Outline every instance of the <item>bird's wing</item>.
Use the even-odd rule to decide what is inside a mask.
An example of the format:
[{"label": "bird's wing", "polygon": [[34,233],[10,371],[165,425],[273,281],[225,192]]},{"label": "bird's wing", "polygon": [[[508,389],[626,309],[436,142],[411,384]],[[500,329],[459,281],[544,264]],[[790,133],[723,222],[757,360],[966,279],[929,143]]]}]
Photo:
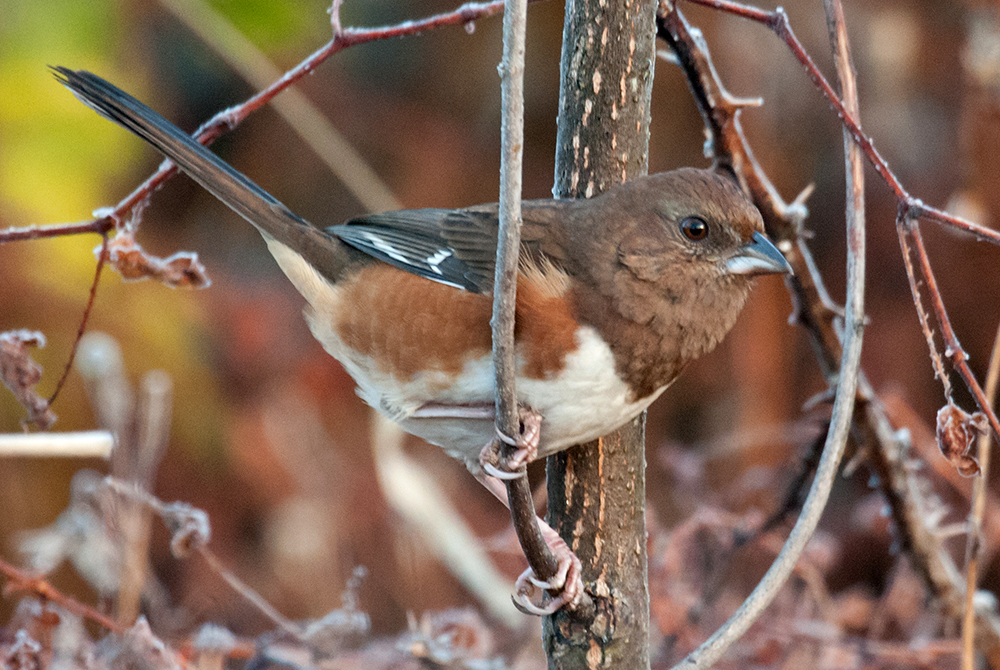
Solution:
[{"label": "bird's wing", "polygon": [[[489,293],[493,286],[498,228],[497,206],[493,204],[457,210],[441,209],[401,210],[366,216],[326,229],[330,233],[363,252],[406,271],[441,283],[477,293]],[[522,210],[523,219],[521,257],[545,258],[558,266],[563,259],[561,251],[562,210],[569,205],[568,201],[525,201]]]}]

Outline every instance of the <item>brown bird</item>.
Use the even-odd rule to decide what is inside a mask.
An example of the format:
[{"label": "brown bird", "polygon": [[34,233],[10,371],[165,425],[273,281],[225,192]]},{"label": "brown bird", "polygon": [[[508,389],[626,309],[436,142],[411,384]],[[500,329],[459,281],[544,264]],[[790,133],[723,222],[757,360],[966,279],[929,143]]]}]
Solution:
[{"label": "brown bird", "polygon": [[[714,348],[732,326],[745,303],[753,275],[791,271],[784,257],[764,236],[761,215],[733,181],[711,170],[683,169],[637,178],[589,200],[525,201],[516,306],[517,396],[526,413],[516,456],[501,469],[484,462],[483,448],[494,442],[494,383],[490,324],[498,219],[496,203],[456,210],[428,209],[395,211],[363,217],[324,229],[316,228],[147,106],[92,73],[55,68],[58,79],[94,110],[146,140],[260,231],[277,263],[309,304],[305,314],[314,336],[351,374],[363,399],[411,433],[441,447],[464,462],[503,501],[506,495],[496,478],[526,462],[602,436],[639,414],[666,389],[688,363]],[[582,588],[578,561],[548,526],[542,529],[561,562],[560,575],[546,587],[557,594],[542,613],[576,600]],[[519,594],[526,593],[531,576],[527,572],[519,581]]]}]

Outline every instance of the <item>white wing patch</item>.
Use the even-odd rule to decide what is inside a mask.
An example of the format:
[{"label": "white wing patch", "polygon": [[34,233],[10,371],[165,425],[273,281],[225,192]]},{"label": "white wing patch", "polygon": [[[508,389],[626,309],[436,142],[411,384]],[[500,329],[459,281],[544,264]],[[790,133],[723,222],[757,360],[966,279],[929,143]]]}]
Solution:
[{"label": "white wing patch", "polygon": [[443,274],[438,266],[448,258],[453,255],[451,251],[446,249],[441,249],[433,255],[427,258],[426,262],[433,272],[439,275]]},{"label": "white wing patch", "polygon": [[375,248],[381,251],[391,258],[402,263],[409,263],[412,261],[408,257],[382,238],[368,231],[363,232],[364,237],[370,241]]}]

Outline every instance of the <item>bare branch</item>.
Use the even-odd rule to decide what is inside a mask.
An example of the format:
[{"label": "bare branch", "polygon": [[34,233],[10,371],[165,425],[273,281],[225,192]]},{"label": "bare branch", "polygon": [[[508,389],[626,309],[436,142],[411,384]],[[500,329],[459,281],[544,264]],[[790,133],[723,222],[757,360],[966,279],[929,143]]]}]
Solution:
[{"label": "bare branch", "polygon": [[[976,613],[974,601],[978,580],[979,559],[981,552],[982,524],[986,502],[987,488],[989,480],[992,442],[991,436],[988,432],[980,436],[977,447],[980,475],[974,482],[972,506],[969,516],[966,550],[966,595],[964,615],[962,619],[962,637],[963,645],[962,670],[973,670],[975,663],[974,646],[976,629],[975,624]],[[998,382],[1000,382],[1000,329],[998,329],[990,359],[986,380],[985,396],[991,408],[996,400]]]},{"label": "bare branch", "polygon": [[[366,28],[346,28],[336,33],[332,39],[268,86],[240,104],[218,113],[201,125],[193,134],[196,140],[207,146],[219,137],[234,129],[251,114],[269,102],[280,93],[309,74],[331,56],[346,48],[370,42],[411,35],[446,26],[467,25],[479,19],[495,15],[503,9],[504,0],[494,0],[490,2],[472,2],[464,4],[453,11],[390,26]],[[158,170],[122,200],[106,215],[92,221],[67,227],[64,233],[54,232],[41,235],[37,229],[15,229],[11,231],[0,231],[0,243],[12,241],[80,232],[108,232],[112,221],[124,221],[129,212],[178,172],[176,166],[166,160]]]},{"label": "bare branch", "polygon": [[[525,40],[527,0],[506,0],[503,30],[503,57],[499,68],[502,92],[501,158],[501,181],[499,201],[499,227],[494,286],[492,329],[493,356],[496,379],[496,422],[498,434],[517,437],[521,432],[515,384],[516,362],[514,343],[515,309],[520,244],[523,147]],[[507,494],[511,516],[518,538],[532,571],[541,580],[548,581],[556,575],[558,565],[555,557],[546,544],[538,526],[526,470],[522,468],[521,476],[506,482]],[[505,442],[501,447],[507,456],[512,455],[513,447]]]},{"label": "bare branch", "polygon": [[[843,455],[852,421],[860,368],[860,359],[864,321],[864,276],[865,258],[864,185],[859,153],[845,129],[845,152],[847,184],[847,300],[845,312],[844,345],[834,406],[826,441],[813,483],[799,517],[781,551],[762,580],[729,620],[675,668],[709,668],[722,657],[732,643],[739,639],[772,601],[794,570],[798,560],[815,530],[826,504]],[[845,97],[853,113],[857,114],[856,84],[847,39],[842,8],[838,0],[826,0],[825,4],[838,71]]]},{"label": "bare branch", "polygon": [[120,633],[124,631],[117,623],[93,608],[62,593],[50,584],[46,580],[19,569],[0,558],[0,570],[9,580],[4,592],[19,591],[31,591],[43,599],[56,603],[75,615],[92,620],[110,631]]},{"label": "bare branch", "polygon": [[[832,384],[835,380],[833,363],[839,359],[841,348],[832,310],[820,276],[803,239],[797,235],[804,212],[784,204],[754,160],[738,122],[738,109],[721,102],[726,95],[710,62],[704,43],[691,35],[686,23],[670,2],[664,4],[675,10],[660,19],[660,34],[674,50],[713,136],[717,160],[734,167],[748,186],[769,230],[788,240],[782,248],[797,273],[791,284],[795,318],[813,338],[821,365]],[[940,599],[946,612],[960,617],[963,598],[960,575],[932,529],[927,527],[927,512],[918,475],[908,467],[907,443],[895,432],[869,384],[862,375],[859,385],[859,406],[864,413],[857,418],[902,543],[930,592]],[[977,634],[986,654],[992,657],[1000,647],[1000,620],[994,607],[977,605]],[[785,20],[772,13],[725,1],[691,0],[700,4],[721,8],[768,25]],[[945,333],[946,353],[963,375],[983,411],[987,410],[956,339],[950,340]],[[911,220],[923,215],[932,220],[940,221],[952,218],[913,199],[901,189],[900,211]],[[781,36],[810,71],[811,77],[823,79],[789,32]],[[983,236],[976,226],[964,228],[981,239],[994,239],[994,233]],[[869,160],[874,160],[863,141],[857,142]],[[938,293],[935,313],[945,314]],[[847,130],[855,121],[844,113]],[[921,269],[927,255],[918,253]],[[838,99],[833,108],[845,109]],[[827,84],[823,92],[828,95],[832,91]],[[903,256],[912,264],[910,255]]]}]

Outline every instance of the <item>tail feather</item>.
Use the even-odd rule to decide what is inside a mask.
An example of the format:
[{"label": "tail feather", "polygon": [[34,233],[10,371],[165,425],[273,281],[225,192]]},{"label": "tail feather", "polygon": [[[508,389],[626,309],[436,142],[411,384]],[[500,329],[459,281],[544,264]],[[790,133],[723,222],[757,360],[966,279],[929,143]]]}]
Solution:
[{"label": "tail feather", "polygon": [[292,249],[330,281],[335,283],[340,277],[352,254],[341,241],[308,223],[259,186],[149,107],[103,79],[89,72],[53,66],[56,78],[84,103],[106,118],[118,124],[150,143],[198,183],[258,229],[266,239],[273,239]]}]

